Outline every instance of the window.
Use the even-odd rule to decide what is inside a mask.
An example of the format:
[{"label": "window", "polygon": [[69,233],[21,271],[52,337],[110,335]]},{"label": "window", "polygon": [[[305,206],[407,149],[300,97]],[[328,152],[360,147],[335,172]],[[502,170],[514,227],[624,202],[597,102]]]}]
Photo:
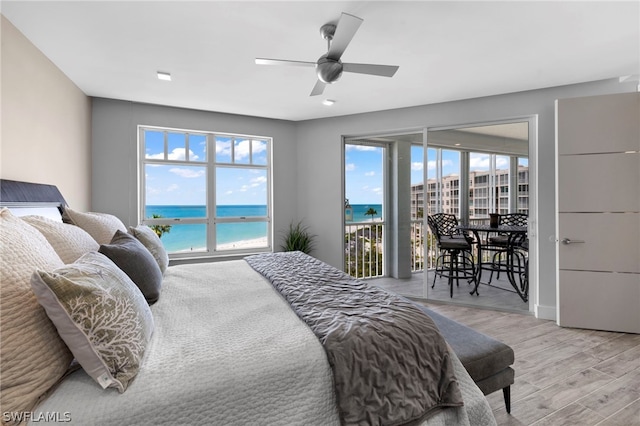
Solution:
[{"label": "window", "polygon": [[140,162],[140,199],[141,223],[148,225],[161,235],[161,240],[169,253],[174,257],[267,251],[271,249],[270,154],[271,138],[147,127],[139,126]]}]

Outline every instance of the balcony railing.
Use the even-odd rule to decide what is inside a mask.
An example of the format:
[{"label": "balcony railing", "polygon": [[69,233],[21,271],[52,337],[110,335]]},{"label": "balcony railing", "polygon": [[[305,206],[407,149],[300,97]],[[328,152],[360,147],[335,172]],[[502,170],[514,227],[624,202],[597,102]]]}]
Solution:
[{"label": "balcony railing", "polygon": [[[381,221],[368,222],[349,223],[345,227],[345,271],[350,275],[357,278],[369,278],[383,276],[385,269],[383,252],[384,246],[384,233],[385,223]],[[437,255],[437,246],[435,238],[429,230],[425,228],[423,219],[411,220],[410,238],[411,250],[411,272],[418,272],[434,268]],[[475,224],[488,223],[488,218],[481,219],[469,219],[470,223]]]},{"label": "balcony railing", "polygon": [[378,221],[373,222],[366,222],[350,223],[345,226],[345,271],[350,275],[357,278],[379,277],[384,275],[383,253],[384,241],[384,222]]}]

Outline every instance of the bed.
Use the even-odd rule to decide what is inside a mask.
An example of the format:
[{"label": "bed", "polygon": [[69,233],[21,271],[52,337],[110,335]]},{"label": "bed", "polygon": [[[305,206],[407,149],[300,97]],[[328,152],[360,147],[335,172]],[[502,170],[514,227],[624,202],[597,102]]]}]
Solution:
[{"label": "bed", "polygon": [[[20,394],[34,405],[20,407],[10,395],[16,383],[8,383],[20,350],[9,352],[13,339],[20,339],[24,324],[12,327],[5,322],[25,310],[7,304],[12,296],[2,283],[2,374],[3,423],[50,424],[236,424],[313,425],[368,424],[480,425],[496,424],[487,401],[453,352],[447,347],[430,318],[407,301],[357,280],[301,252],[264,254],[233,261],[165,266],[157,299],[151,302],[142,286],[132,296],[143,307],[140,319],[148,336],[134,374],[120,379],[121,368],[104,382],[80,353],[69,354],[65,338],[54,350],[46,346],[64,369],[56,372],[59,377]],[[22,291],[23,303],[44,320],[32,327],[53,327],[48,321],[59,321],[42,300],[41,284],[53,274],[41,265],[34,274],[29,268],[10,264],[21,241],[42,240],[35,234],[41,213],[48,216],[47,221],[62,222],[57,209],[70,209],[55,186],[1,180],[2,204],[10,208],[2,211],[2,270],[14,280],[24,280],[25,273],[34,291]],[[105,262],[102,248],[110,244],[96,240],[101,250],[90,250],[73,262],[51,260],[47,267],[67,273],[79,263]],[[42,360],[19,360],[24,371],[37,373]],[[55,329],[64,337],[66,332],[56,322]],[[121,280],[124,269],[112,272]],[[100,220],[114,220],[108,215],[101,215]]]}]

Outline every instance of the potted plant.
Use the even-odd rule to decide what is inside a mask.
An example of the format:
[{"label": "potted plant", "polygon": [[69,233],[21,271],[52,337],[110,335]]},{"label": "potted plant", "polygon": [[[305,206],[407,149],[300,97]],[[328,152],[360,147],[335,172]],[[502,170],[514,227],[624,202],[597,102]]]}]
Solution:
[{"label": "potted plant", "polygon": [[288,231],[284,233],[283,244],[281,247],[284,251],[301,251],[307,254],[310,254],[314,247],[314,240],[317,235],[310,234],[308,226],[303,226],[301,221],[296,224],[290,223]]}]

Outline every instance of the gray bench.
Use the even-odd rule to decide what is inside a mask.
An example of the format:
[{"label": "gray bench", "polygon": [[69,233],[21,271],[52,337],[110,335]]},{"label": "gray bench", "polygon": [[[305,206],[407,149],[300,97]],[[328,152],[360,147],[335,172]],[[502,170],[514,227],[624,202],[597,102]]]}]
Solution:
[{"label": "gray bench", "polygon": [[467,371],[485,396],[501,389],[503,390],[506,411],[510,414],[510,385],[514,383],[514,370],[510,367],[514,362],[514,353],[512,348],[505,344],[418,304],[420,308],[431,317],[445,339],[456,354]]}]

